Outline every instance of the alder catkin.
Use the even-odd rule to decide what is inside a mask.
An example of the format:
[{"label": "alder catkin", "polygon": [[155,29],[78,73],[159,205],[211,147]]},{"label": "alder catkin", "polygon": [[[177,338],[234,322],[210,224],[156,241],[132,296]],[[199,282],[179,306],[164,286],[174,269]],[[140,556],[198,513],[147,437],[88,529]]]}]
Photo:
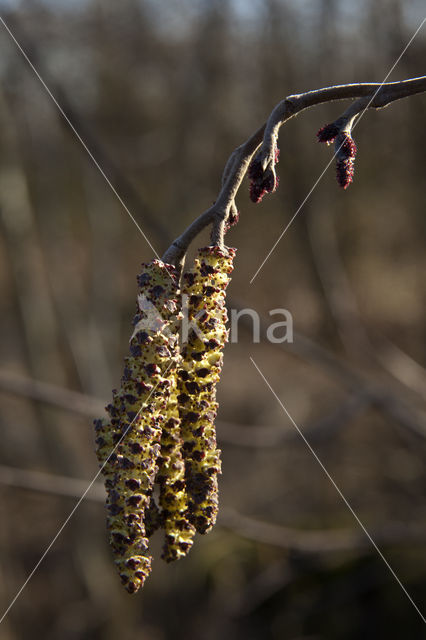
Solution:
[{"label": "alder catkin", "polygon": [[167,562],[177,560],[186,555],[192,546],[195,529],[190,523],[187,516],[188,506],[185,478],[185,468],[182,453],[183,440],[181,435],[180,422],[177,404],[177,395],[176,376],[172,380],[172,385],[167,412],[167,419],[164,424],[161,442],[161,450],[158,463],[159,469],[156,481],[160,486],[160,503],[162,520],[165,531],[165,540],[162,557]]},{"label": "alder catkin", "polygon": [[[194,267],[182,275],[182,296],[184,312],[187,305],[187,319],[191,324],[187,336],[183,335],[182,356],[178,370],[178,397],[185,464],[186,489],[188,496],[188,518],[199,533],[206,533],[215,523],[218,510],[218,475],[221,471],[220,452],[217,448],[214,421],[217,413],[216,388],[222,368],[224,346],[228,338],[228,332],[226,328],[227,314],[225,304],[225,291],[229,282],[235,250],[210,246],[198,250]],[[199,329],[194,331],[194,324]]]},{"label": "alder catkin", "polygon": [[153,484],[158,470],[158,459],[161,448],[162,428],[168,418],[168,410],[178,358],[178,336],[176,328],[177,304],[177,284],[176,269],[156,259],[145,265],[139,279],[138,309],[133,322],[135,328],[130,343],[130,356],[125,359],[125,366],[120,389],[113,391],[113,402],[106,407],[110,417],[109,423],[103,420],[95,421],[97,453],[105,479],[107,494],[107,526],[116,564],[123,584],[129,593],[134,593],[142,586],[151,569],[151,558],[148,554],[148,536],[163,522],[152,497]]}]

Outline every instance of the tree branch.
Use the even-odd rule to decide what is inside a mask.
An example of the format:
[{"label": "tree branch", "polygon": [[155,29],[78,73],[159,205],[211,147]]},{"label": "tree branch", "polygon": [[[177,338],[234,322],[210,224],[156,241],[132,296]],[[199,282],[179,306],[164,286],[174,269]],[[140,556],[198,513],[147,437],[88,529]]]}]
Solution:
[{"label": "tree branch", "polygon": [[[96,418],[104,413],[105,403],[100,399],[75,391],[64,388],[57,385],[15,375],[0,370],[0,392],[7,392],[66,410],[83,416]],[[229,422],[217,421],[221,442],[241,447],[255,448],[272,447],[277,447],[290,440],[298,438],[298,434],[293,430],[285,431],[278,426],[272,427],[256,425],[247,426]],[[354,392],[327,415],[315,421],[304,430],[312,441],[330,437],[334,434],[336,430],[345,426],[350,420],[371,405],[371,398],[364,391]]]},{"label": "tree branch", "polygon": [[211,224],[213,225],[212,240],[222,246],[225,230],[224,226],[231,210],[235,210],[235,199],[244,177],[256,152],[256,159],[261,165],[264,172],[268,166],[273,166],[276,161],[276,148],[279,130],[284,123],[305,109],[322,103],[348,99],[358,99],[341,117],[341,125],[350,121],[363,110],[371,108],[380,109],[397,100],[426,91],[426,75],[422,77],[384,84],[376,83],[364,83],[339,85],[289,96],[276,105],[268,119],[247,141],[235,149],[226,163],[220,192],[214,204],[191,223],[187,228],[172,244],[164,254],[163,261],[177,266],[183,259],[190,244],[201,231]]},{"label": "tree branch", "polygon": [[94,397],[53,384],[13,374],[4,370],[0,370],[0,390],[48,404],[85,416],[96,418],[105,411],[105,402]]},{"label": "tree branch", "polygon": [[[260,543],[298,551],[302,553],[318,554],[338,552],[355,551],[366,553],[373,548],[360,530],[354,529],[311,530],[291,528],[263,521],[246,516],[230,508],[223,507],[219,519],[219,525],[243,537]],[[90,480],[76,478],[0,465],[0,483],[6,486],[52,495],[77,499],[87,490]],[[423,543],[425,534],[425,526],[422,522],[410,524],[397,521],[389,521],[374,533],[374,538],[379,544],[392,545]],[[104,504],[105,498],[105,489],[102,482],[95,482],[85,497],[88,501]]]},{"label": "tree branch", "polygon": [[[302,553],[325,553],[343,551],[367,550],[372,547],[370,542],[360,529],[354,529],[306,530],[289,528],[284,526],[255,519],[237,512],[230,508],[224,507],[221,511],[218,523],[223,527],[229,529],[245,538],[274,546],[296,550]],[[382,545],[391,545],[416,541],[421,544],[425,534],[425,525],[420,523],[409,524],[391,520],[380,528],[373,531],[373,539]]]}]

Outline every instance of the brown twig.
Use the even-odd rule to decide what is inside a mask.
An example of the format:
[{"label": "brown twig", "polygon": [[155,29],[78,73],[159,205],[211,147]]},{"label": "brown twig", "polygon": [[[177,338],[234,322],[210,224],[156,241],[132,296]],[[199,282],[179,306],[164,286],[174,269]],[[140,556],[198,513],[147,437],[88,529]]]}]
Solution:
[{"label": "brown twig", "polygon": [[177,265],[181,261],[193,239],[209,225],[213,225],[213,240],[223,243],[223,225],[235,203],[235,198],[254,155],[258,151],[256,158],[264,169],[269,164],[273,163],[279,130],[284,123],[305,109],[322,103],[346,99],[358,99],[341,117],[348,121],[367,108],[380,109],[397,100],[426,91],[426,76],[397,82],[381,84],[377,83],[364,83],[339,85],[289,96],[280,102],[273,110],[266,123],[259,128],[247,141],[233,151],[226,165],[221,188],[216,202],[191,223],[166,251],[163,257],[164,262]]}]

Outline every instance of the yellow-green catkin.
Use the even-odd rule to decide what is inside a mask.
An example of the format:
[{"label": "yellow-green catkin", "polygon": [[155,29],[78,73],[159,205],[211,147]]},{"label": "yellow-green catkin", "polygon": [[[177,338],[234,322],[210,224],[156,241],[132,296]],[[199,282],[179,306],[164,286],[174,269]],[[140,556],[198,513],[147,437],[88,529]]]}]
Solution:
[{"label": "yellow-green catkin", "polygon": [[97,453],[105,479],[107,494],[107,526],[116,564],[123,584],[129,593],[135,593],[143,584],[151,569],[151,558],[148,553],[148,536],[160,525],[162,520],[152,497],[153,484],[158,470],[158,459],[161,447],[162,428],[168,418],[167,414],[178,358],[178,338],[176,329],[177,303],[177,279],[175,267],[154,260],[144,266],[138,281],[139,286],[138,307],[133,323],[134,331],[130,341],[130,355],[125,360],[125,366],[120,389],[113,391],[113,402],[106,407],[110,417],[109,423],[103,420],[95,421]]},{"label": "yellow-green catkin", "polygon": [[192,546],[195,533],[195,528],[190,523],[187,516],[188,506],[185,478],[185,468],[182,453],[183,440],[181,435],[180,422],[177,404],[177,394],[176,375],[172,380],[172,387],[167,412],[167,419],[163,426],[159,464],[159,469],[156,481],[160,486],[160,493],[159,500],[163,526],[165,530],[165,540],[162,557],[167,562],[177,560],[186,555]]},{"label": "yellow-green catkin", "polygon": [[222,249],[216,246],[210,246],[198,250],[194,266],[191,270],[182,275],[182,305],[187,307],[187,318],[189,323],[194,322],[199,330],[195,331],[191,327],[181,349],[182,358],[178,370],[178,398],[185,465],[185,476],[188,499],[188,518],[199,533],[207,533],[215,523],[218,510],[218,475],[221,471],[220,452],[217,448],[214,421],[217,413],[216,388],[220,376],[223,360],[223,349],[228,338],[228,332],[226,328],[227,316],[225,304],[225,293],[233,267],[234,249]]}]

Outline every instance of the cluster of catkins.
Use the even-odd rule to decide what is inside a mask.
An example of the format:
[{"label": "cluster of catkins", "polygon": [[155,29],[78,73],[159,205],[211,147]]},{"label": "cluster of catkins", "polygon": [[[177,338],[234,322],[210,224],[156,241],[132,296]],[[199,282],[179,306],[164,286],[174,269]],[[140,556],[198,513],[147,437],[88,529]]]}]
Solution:
[{"label": "cluster of catkins", "polygon": [[338,184],[346,190],[353,180],[355,159],[357,151],[356,145],[351,135],[350,129],[346,130],[342,130],[334,123],[322,127],[317,134],[318,142],[324,142],[328,145],[334,142],[335,147],[336,169],[336,176]]},{"label": "cluster of catkins", "polygon": [[[134,319],[134,330],[130,342],[130,354],[126,359],[120,389],[113,391],[113,401],[106,408],[110,418],[95,420],[96,448],[107,491],[107,527],[116,565],[123,584],[129,593],[135,593],[144,583],[151,570],[151,559],[148,546],[150,537],[156,529],[163,529],[165,538],[162,557],[167,562],[177,560],[189,552],[196,532],[205,533],[215,524],[218,510],[218,475],[221,471],[220,452],[217,448],[214,422],[217,412],[216,385],[219,380],[223,359],[222,352],[228,337],[226,326],[225,290],[229,282],[235,250],[209,246],[198,251],[193,268],[182,275],[180,291],[176,268],[156,259],[145,265],[138,279],[139,291],[137,312]],[[179,334],[183,313],[189,330],[180,345]]]}]

